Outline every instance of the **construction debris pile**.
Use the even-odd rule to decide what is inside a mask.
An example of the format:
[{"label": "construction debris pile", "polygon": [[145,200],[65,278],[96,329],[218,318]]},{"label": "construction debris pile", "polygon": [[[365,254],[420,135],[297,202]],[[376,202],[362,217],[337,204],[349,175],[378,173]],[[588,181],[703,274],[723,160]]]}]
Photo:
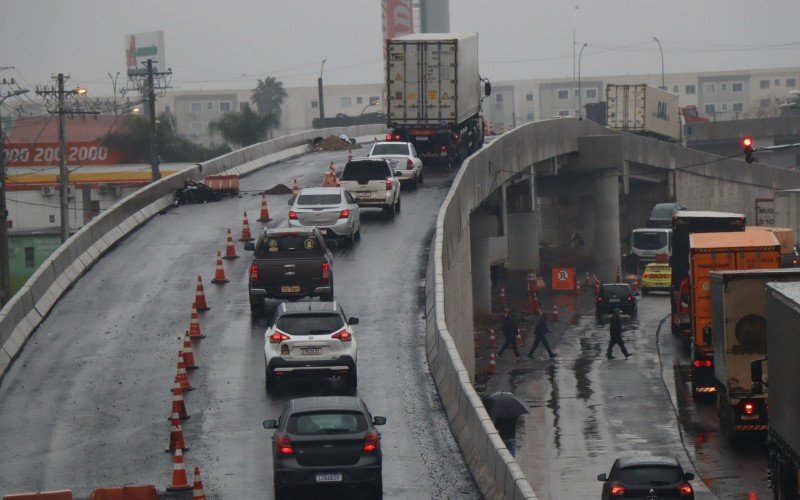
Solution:
[{"label": "construction debris pile", "polygon": [[340,151],[354,149],[361,149],[360,145],[352,143],[334,135],[331,135],[316,143],[316,150],[321,151]]},{"label": "construction debris pile", "polygon": [[214,190],[202,182],[197,182],[190,180],[186,180],[184,187],[177,190],[175,204],[179,205],[203,203],[218,201],[224,197],[222,193]]}]

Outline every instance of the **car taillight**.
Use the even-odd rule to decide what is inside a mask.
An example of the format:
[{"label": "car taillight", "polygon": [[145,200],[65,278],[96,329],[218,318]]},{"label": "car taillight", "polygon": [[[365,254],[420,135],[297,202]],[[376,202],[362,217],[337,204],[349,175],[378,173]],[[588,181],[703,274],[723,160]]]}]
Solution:
[{"label": "car taillight", "polygon": [[634,300],[633,296],[629,296],[625,299],[630,302]]},{"label": "car taillight", "polygon": [[290,455],[294,454],[294,451],[292,445],[291,439],[287,436],[279,436],[276,441],[277,446],[279,454],[284,455]]},{"label": "car taillight", "polygon": [[705,360],[694,360],[692,365],[696,368],[701,368],[703,367],[708,368],[712,367],[713,363],[712,360],[707,359]]},{"label": "car taillight", "polygon": [[256,265],[252,265],[250,271],[250,278],[252,283],[257,283],[258,279],[258,266]]},{"label": "car taillight", "polygon": [[409,170],[413,169],[413,162],[411,159],[407,159],[406,167],[408,171]]},{"label": "car taillight", "polygon": [[626,493],[626,488],[620,485],[613,485],[610,490],[610,495],[613,496],[620,497],[625,495]]},{"label": "car taillight", "polygon": [[279,343],[283,341],[291,339],[290,338],[290,336],[282,332],[276,330],[274,333],[269,336],[269,339],[270,343]]},{"label": "car taillight", "polygon": [[333,335],[332,334],[332,338],[338,339],[344,342],[351,341],[352,339],[352,334],[345,330],[343,330]]},{"label": "car taillight", "polygon": [[372,431],[366,434],[364,439],[363,452],[373,452],[377,450],[379,446],[379,438],[377,432]]},{"label": "car taillight", "polygon": [[596,300],[598,301],[596,302],[603,302],[604,300],[604,298],[602,296],[598,296]]},{"label": "car taillight", "polygon": [[288,216],[290,220],[296,220],[298,219],[297,214],[296,212],[292,210],[291,212],[290,210]]},{"label": "car taillight", "polygon": [[441,151],[445,151],[447,150],[447,146],[446,145],[442,145],[440,148]]},{"label": "car taillight", "polygon": [[388,141],[392,140],[392,135],[391,133],[387,133],[386,136],[386,140]]},{"label": "car taillight", "polygon": [[742,404],[742,410],[745,415],[752,415],[755,413],[756,407],[755,403],[751,401],[744,401]]},{"label": "car taillight", "polygon": [[385,189],[387,190],[391,190],[392,188],[392,182],[390,178],[386,178],[385,183]]},{"label": "car taillight", "polygon": [[341,211],[339,215],[339,219],[348,219],[350,216],[350,211],[349,209],[345,209]]},{"label": "car taillight", "polygon": [[326,262],[323,262],[321,266],[322,279],[325,283],[329,280],[330,274],[330,264]]},{"label": "car taillight", "polygon": [[693,494],[693,490],[690,484],[683,484],[685,485],[680,485],[678,488],[680,494],[684,496],[688,496]]}]

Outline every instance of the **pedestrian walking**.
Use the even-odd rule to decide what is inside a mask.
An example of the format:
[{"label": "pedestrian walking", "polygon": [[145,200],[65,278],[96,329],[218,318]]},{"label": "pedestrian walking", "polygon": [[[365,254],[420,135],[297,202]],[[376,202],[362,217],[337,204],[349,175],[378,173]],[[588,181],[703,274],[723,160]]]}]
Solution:
[{"label": "pedestrian walking", "polygon": [[521,358],[520,354],[516,344],[516,336],[519,331],[518,321],[513,311],[508,306],[504,307],[505,315],[503,322],[503,331],[505,339],[504,343],[498,352],[497,357],[500,358],[505,350],[510,347],[512,348],[518,361]]},{"label": "pedestrian walking", "polygon": [[622,323],[620,315],[621,310],[617,308],[613,310],[610,320],[610,338],[607,353],[607,359],[613,359],[612,350],[615,345],[618,345],[626,359],[631,355],[627,350],[622,335]]},{"label": "pedestrian walking", "polygon": [[497,392],[483,398],[484,405],[498,432],[499,436],[503,441],[510,454],[514,457],[516,449],[516,428],[519,417],[524,414],[529,413],[527,404],[511,392],[504,391],[502,392]]},{"label": "pedestrian walking", "polygon": [[549,331],[546,313],[543,312],[537,320],[534,329],[534,334],[535,340],[528,354],[528,358],[533,359],[533,355],[539,344],[542,344],[548,353],[551,359],[557,356],[557,353],[554,353],[549,345],[546,335]]},{"label": "pedestrian walking", "polygon": [[516,429],[518,417],[514,417],[510,418],[495,418],[494,423],[499,436],[503,441],[506,447],[512,456],[515,456],[516,446]]}]

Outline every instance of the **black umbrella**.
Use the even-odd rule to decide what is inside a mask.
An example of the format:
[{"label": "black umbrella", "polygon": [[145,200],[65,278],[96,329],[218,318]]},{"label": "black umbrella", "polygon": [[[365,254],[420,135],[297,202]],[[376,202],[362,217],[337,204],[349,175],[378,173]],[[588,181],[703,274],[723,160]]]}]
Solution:
[{"label": "black umbrella", "polygon": [[492,419],[496,419],[515,418],[521,415],[529,412],[526,404],[511,392],[497,392],[483,398],[487,411]]}]

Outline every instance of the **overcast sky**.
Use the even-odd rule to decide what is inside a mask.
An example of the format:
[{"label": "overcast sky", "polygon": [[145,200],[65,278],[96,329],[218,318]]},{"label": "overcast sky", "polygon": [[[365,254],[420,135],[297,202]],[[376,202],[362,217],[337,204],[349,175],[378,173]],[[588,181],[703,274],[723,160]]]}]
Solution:
[{"label": "overcast sky", "polygon": [[[180,90],[231,88],[253,88],[256,77],[275,76],[287,87],[315,85],[322,59],[328,59],[323,73],[326,84],[382,82],[380,0],[216,0],[0,0],[0,67],[12,65],[15,69],[0,72],[0,78],[14,77],[24,85],[49,84],[51,74],[61,72],[72,74],[72,84],[86,86],[93,95],[111,95],[110,73],[125,72],[124,34],[164,30],[166,63],[174,70],[173,86]],[[662,40],[666,72],[725,70],[790,66],[800,66],[799,0],[757,2],[740,0],[606,0],[584,1],[554,0],[450,0],[451,32],[480,32],[480,72],[492,80],[563,77],[573,76],[573,27],[579,45],[589,43],[582,56],[581,72],[583,76],[660,72],[660,57],[654,35]]]}]

